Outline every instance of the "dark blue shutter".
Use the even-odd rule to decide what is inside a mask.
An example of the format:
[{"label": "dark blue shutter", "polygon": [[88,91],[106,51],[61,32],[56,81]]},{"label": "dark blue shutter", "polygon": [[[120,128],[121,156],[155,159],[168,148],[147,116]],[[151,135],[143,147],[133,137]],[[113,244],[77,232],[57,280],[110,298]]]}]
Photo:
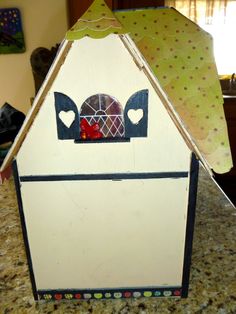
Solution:
[{"label": "dark blue shutter", "polygon": [[[56,115],[57,127],[58,139],[63,139],[61,140],[68,139],[74,139],[79,138],[80,134],[80,124],[79,115],[77,107],[73,101],[72,102],[71,98],[64,94],[62,93],[56,92],[54,93],[55,99],[55,105]],[[68,127],[63,123],[59,116],[60,112],[67,112],[69,111],[73,111],[75,115],[75,118],[72,124]]]},{"label": "dark blue shutter", "polygon": [[[131,96],[127,102],[124,112],[125,128],[125,137],[129,138],[134,137],[147,137],[148,119],[148,90],[146,89],[147,90],[142,90],[137,92]],[[134,124],[129,118],[127,113],[131,110],[137,111],[135,110],[142,109],[143,111],[143,116],[140,121],[136,124]]]}]

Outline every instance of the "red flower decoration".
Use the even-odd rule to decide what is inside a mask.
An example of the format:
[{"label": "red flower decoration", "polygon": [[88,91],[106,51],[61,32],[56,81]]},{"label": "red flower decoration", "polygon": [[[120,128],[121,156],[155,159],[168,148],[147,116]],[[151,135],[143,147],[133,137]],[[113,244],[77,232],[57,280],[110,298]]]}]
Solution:
[{"label": "red flower decoration", "polygon": [[81,139],[85,140],[88,139],[99,139],[103,137],[103,135],[100,131],[100,127],[98,123],[94,123],[93,125],[90,125],[85,118],[83,118],[80,123],[80,131],[81,129],[80,135]]}]

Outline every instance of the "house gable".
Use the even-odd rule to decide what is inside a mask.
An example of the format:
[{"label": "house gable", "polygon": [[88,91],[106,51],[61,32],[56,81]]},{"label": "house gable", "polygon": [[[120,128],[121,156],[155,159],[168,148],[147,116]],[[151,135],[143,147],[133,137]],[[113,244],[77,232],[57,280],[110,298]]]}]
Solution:
[{"label": "house gable", "polygon": [[[86,37],[73,43],[65,61],[52,85],[30,130],[17,156],[20,175],[30,175],[70,173],[119,173],[132,171],[136,172],[175,171],[189,171],[190,151],[168,114],[144,72],[138,67],[118,35],[111,35],[103,39],[97,40]],[[74,143],[74,140],[58,140],[54,93],[59,92],[69,97],[76,105],[80,113],[82,103],[92,95],[101,94],[110,95],[118,100],[124,111],[131,96],[142,90],[148,90],[148,118],[147,137],[131,138],[130,142],[120,143]]]},{"label": "house gable", "polygon": [[73,41],[84,37],[103,38],[111,34],[122,34],[129,32],[132,38],[146,62],[145,67],[150,69],[156,81],[154,84],[157,90],[164,92],[169,104],[168,110],[170,115],[175,117],[175,123],[189,146],[198,156],[208,170],[212,169],[219,173],[228,172],[232,166],[232,161],[222,103],[223,102],[213,56],[211,39],[209,35],[176,11],[168,8],[125,11],[112,13],[107,7],[103,0],[96,0],[84,15],[68,33],[65,37],[71,42],[65,41],[63,47],[52,68],[41,90],[34,103],[33,108],[0,170],[1,172],[7,168],[17,153],[41,105],[50,85],[68,52]]}]

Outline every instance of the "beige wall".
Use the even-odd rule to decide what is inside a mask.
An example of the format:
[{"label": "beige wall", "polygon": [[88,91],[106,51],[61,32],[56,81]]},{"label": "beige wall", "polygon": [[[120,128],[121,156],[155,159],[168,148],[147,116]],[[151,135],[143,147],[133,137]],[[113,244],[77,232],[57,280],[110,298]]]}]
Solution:
[{"label": "beige wall", "polygon": [[25,36],[26,52],[18,54],[0,54],[0,107],[6,102],[8,102],[13,106],[26,113],[30,107],[30,98],[34,96],[34,82],[30,62],[30,56],[33,50],[38,47],[43,47],[50,48],[57,43],[60,43],[64,36],[67,29],[67,13],[66,0],[11,0],[4,0],[0,2],[0,8],[18,7],[21,12],[24,35]]}]

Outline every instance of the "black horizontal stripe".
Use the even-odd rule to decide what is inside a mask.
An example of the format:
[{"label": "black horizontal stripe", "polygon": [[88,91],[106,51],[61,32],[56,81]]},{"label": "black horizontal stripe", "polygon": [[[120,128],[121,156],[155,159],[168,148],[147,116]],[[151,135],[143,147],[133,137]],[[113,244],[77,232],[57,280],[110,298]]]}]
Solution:
[{"label": "black horizontal stripe", "polygon": [[71,175],[73,174],[61,175],[43,175],[21,176],[20,179],[21,182],[32,182],[53,181],[81,181],[85,180],[89,181],[94,180],[121,180],[144,179],[151,179],[180,178],[184,178],[188,177],[188,172],[152,172],[148,173],[121,173],[99,174],[79,174]]}]

